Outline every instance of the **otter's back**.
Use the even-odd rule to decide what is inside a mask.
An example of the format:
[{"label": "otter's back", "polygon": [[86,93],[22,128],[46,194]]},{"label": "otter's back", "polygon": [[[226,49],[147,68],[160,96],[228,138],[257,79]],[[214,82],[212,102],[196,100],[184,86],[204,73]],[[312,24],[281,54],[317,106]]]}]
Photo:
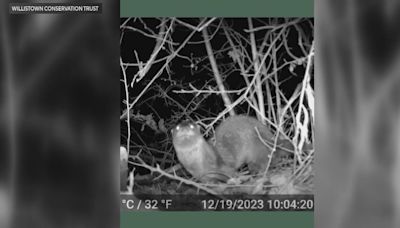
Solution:
[{"label": "otter's back", "polygon": [[216,129],[216,147],[219,154],[221,156],[225,163],[234,168],[237,169],[246,163],[251,171],[258,171],[266,166],[268,162],[269,156],[272,150],[261,141],[260,137],[265,141],[270,141],[273,139],[273,135],[268,128],[255,118],[246,116],[233,116],[222,122]]}]

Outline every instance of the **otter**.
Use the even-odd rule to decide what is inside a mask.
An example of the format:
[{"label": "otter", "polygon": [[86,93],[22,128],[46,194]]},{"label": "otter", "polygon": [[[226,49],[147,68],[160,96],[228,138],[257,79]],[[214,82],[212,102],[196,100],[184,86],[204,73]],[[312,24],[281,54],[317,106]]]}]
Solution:
[{"label": "otter", "polygon": [[177,125],[172,131],[173,144],[178,158],[183,167],[194,177],[199,180],[205,182],[219,180],[226,181],[233,172],[234,170],[225,164],[213,146],[205,140],[200,131],[200,127],[193,122],[186,120]]},{"label": "otter", "polygon": [[[223,121],[216,129],[215,139],[216,143],[215,147],[206,141],[200,132],[200,127],[191,121],[184,121],[178,125],[172,130],[173,144],[179,160],[186,170],[194,177],[204,181],[214,180],[212,179],[226,180],[233,176],[241,166],[247,165],[250,173],[257,173],[266,169],[270,158],[273,165],[275,162],[275,156],[271,157],[274,145],[273,141],[274,137],[269,128],[253,117],[240,115],[231,117]],[[279,140],[276,149],[278,153],[286,153],[285,151],[292,150],[293,147],[288,140]]]},{"label": "otter", "polygon": [[[271,157],[271,153],[275,143],[273,141],[275,136],[271,133],[270,129],[255,118],[242,115],[230,117],[222,122],[216,129],[216,148],[221,158],[226,164],[234,169],[238,169],[244,165],[247,165],[250,172],[255,173],[266,170],[270,158],[273,165],[275,162],[275,156]],[[283,153],[282,148],[290,149],[290,143],[278,139],[277,152]]]}]

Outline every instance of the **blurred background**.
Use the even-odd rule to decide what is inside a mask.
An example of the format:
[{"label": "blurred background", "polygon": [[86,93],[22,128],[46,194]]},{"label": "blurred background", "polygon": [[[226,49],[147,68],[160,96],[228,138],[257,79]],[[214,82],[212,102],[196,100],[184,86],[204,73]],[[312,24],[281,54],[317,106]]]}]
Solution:
[{"label": "blurred background", "polygon": [[0,157],[0,227],[99,227],[119,227],[118,195],[119,190],[117,177],[119,138],[119,67],[118,63],[119,49],[119,9],[118,1],[97,0],[103,4],[103,14],[9,15],[7,1],[1,2],[0,33]]},{"label": "blurred background", "polygon": [[400,14],[400,1],[391,0],[375,1],[347,0],[337,1],[317,0],[315,4],[316,56],[315,62],[316,100],[316,163],[315,227],[347,227],[400,227],[400,142]]}]

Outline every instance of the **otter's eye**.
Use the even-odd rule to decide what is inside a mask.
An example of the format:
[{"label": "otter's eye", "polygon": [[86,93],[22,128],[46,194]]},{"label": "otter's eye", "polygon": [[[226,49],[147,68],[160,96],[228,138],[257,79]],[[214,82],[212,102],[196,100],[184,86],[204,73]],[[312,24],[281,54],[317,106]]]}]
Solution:
[{"label": "otter's eye", "polygon": [[190,124],[190,128],[193,129],[194,127],[194,125],[192,124]]},{"label": "otter's eye", "polygon": [[179,130],[180,126],[178,126],[180,125],[176,126],[176,130]]}]

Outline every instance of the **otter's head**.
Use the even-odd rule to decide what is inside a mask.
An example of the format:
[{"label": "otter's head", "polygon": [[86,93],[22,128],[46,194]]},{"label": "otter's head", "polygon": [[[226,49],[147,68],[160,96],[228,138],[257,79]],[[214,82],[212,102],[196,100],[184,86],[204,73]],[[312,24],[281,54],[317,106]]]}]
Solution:
[{"label": "otter's head", "polygon": [[202,137],[201,133],[200,132],[200,127],[195,123],[192,121],[186,120],[184,121],[183,121],[171,130],[174,144],[180,144],[193,143],[199,136]]}]

